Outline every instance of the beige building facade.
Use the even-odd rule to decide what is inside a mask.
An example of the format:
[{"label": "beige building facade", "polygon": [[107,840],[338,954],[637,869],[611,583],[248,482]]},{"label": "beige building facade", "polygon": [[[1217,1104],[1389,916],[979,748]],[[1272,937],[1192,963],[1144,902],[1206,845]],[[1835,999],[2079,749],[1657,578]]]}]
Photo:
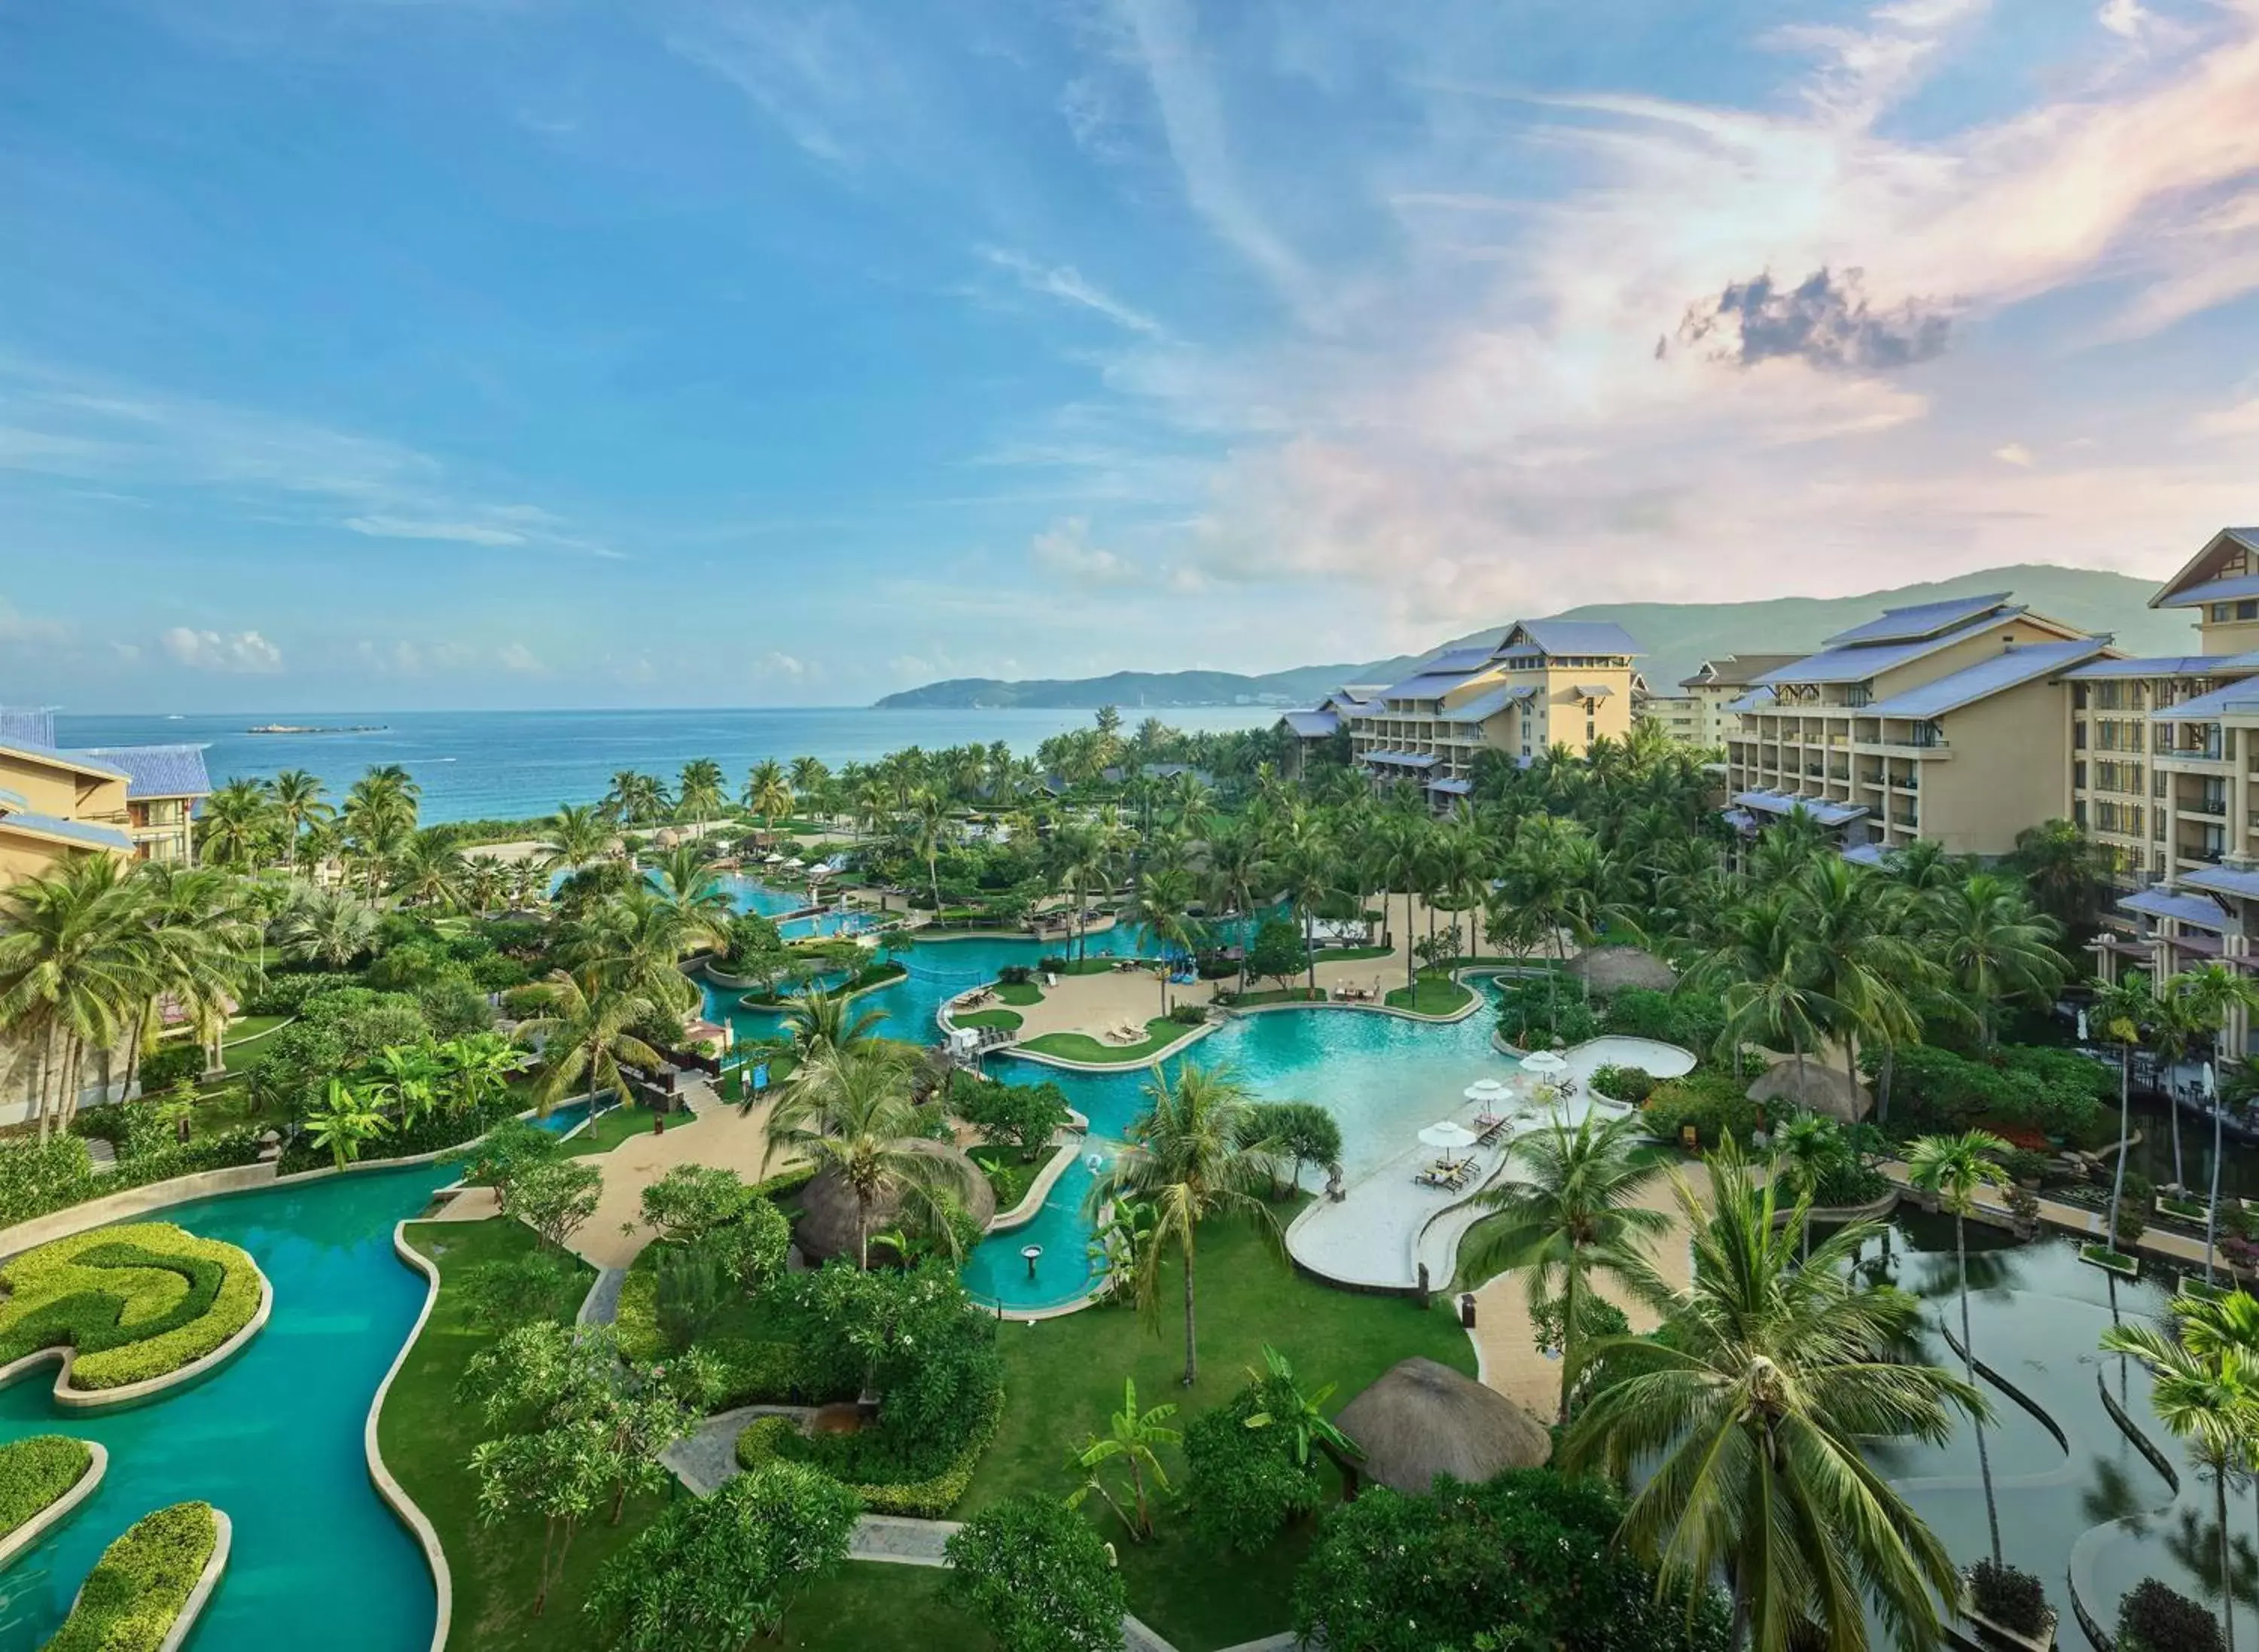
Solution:
[{"label": "beige building facade", "polygon": [[27,877],[45,875],[72,857],[90,854],[185,864],[193,858],[194,807],[210,789],[200,748],[184,745],[65,750],[53,744],[52,721],[43,713],[9,712],[0,718],[0,886]]},{"label": "beige building facade", "polygon": [[1762,675],[1791,665],[1805,656],[1793,652],[1734,654],[1705,660],[1696,673],[1678,683],[1680,694],[1666,703],[1688,708],[1682,715],[1685,732],[1666,719],[1665,729],[1690,746],[1707,750],[1722,749],[1729,733],[1738,726],[1737,716],[1728,709],[1749,691]]}]

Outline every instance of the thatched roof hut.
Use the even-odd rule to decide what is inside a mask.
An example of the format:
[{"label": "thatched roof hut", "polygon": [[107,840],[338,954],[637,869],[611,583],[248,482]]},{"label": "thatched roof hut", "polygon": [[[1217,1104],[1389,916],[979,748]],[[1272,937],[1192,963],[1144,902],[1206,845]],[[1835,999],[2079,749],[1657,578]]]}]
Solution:
[{"label": "thatched roof hut", "polygon": [[1590,993],[1604,997],[1624,989],[1639,989],[1667,993],[1675,987],[1678,974],[1666,960],[1639,947],[1621,944],[1597,946],[1583,952],[1575,963]]},{"label": "thatched roof hut", "polygon": [[1364,1450],[1364,1458],[1352,1466],[1358,1474],[1404,1493],[1424,1495],[1440,1474],[1478,1484],[1511,1469],[1541,1466],[1550,1458],[1552,1445],[1547,1429],[1514,1401],[1449,1367],[1423,1357],[1412,1357],[1395,1365],[1345,1406],[1335,1420],[1336,1426]]},{"label": "thatched roof hut", "polygon": [[[837,1175],[829,1171],[817,1174],[796,1198],[802,1214],[794,1228],[794,1243],[809,1264],[816,1266],[835,1256],[854,1257],[858,1250],[858,1208],[852,1193]],[[919,1139],[907,1144],[912,1151],[954,1161],[959,1168],[959,1195],[971,1215],[984,1227],[997,1213],[994,1188],[977,1165],[962,1150],[946,1143]],[[895,1225],[899,1213],[896,1200],[882,1198],[869,1210],[868,1231],[876,1234]]]},{"label": "thatched roof hut", "polygon": [[1864,1086],[1855,1082],[1844,1071],[1807,1056],[1799,1072],[1799,1063],[1792,1057],[1774,1064],[1747,1089],[1748,1099],[1765,1105],[1777,1115],[1781,1104],[1819,1113],[1847,1124],[1860,1122],[1873,1110],[1873,1100]]}]

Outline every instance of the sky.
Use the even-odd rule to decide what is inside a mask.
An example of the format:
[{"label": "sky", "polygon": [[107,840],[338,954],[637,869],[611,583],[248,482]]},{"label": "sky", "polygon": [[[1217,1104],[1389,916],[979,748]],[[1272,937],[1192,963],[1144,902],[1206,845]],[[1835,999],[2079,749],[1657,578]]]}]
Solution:
[{"label": "sky", "polygon": [[933,679],[1363,661],[1586,602],[1849,594],[2021,560],[2167,574],[2223,524],[2259,522],[2259,0],[0,0],[0,699],[82,711],[847,704]]}]

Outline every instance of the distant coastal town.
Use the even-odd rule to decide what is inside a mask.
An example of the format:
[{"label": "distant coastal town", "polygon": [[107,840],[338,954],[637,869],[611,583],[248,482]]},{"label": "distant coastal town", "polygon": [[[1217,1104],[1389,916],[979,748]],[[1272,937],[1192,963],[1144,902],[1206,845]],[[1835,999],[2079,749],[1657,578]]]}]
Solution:
[{"label": "distant coastal town", "polygon": [[267,736],[291,736],[369,733],[387,731],[388,724],[336,726],[270,723],[252,726],[245,730],[246,734]]}]

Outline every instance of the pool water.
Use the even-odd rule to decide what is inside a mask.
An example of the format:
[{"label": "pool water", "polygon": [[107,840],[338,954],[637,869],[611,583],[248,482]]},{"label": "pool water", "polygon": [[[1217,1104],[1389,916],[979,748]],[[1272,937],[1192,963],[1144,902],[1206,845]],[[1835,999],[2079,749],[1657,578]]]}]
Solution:
[{"label": "pool water", "polygon": [[363,1454],[362,1427],[373,1394],[422,1307],[426,1284],[392,1253],[393,1222],[416,1214],[454,1170],[425,1166],[360,1173],[183,1204],[156,1217],[246,1249],[271,1279],[275,1297],[270,1322],[230,1364],[196,1385],[123,1411],[65,1412],[52,1400],[52,1366],[0,1391],[0,1441],[55,1431],[102,1442],[110,1453],[108,1472],[97,1492],[0,1577],[0,1652],[30,1652],[51,1637],[102,1550],[139,1517],[173,1502],[202,1498],[227,1513],[234,1527],[228,1570],[195,1630],[197,1652],[266,1652],[274,1648],[317,1647],[347,1652],[419,1652],[430,1643],[436,1606],[430,1573],[420,1550],[371,1486]]}]

